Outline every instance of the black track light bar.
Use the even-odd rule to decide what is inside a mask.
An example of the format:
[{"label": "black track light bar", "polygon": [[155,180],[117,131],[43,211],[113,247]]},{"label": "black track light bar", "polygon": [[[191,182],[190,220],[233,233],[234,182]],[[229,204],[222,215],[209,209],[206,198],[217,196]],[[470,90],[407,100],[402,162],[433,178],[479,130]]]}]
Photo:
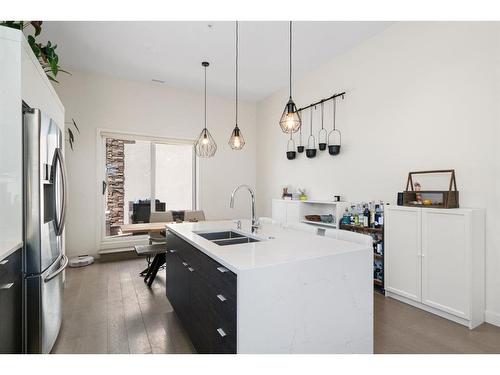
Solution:
[{"label": "black track light bar", "polygon": [[301,112],[312,107],[314,107],[323,103],[330,100],[334,99],[338,97],[342,97],[343,100],[346,93],[347,92],[341,92],[343,93],[334,94],[331,96],[327,98],[321,99],[320,101],[316,102],[304,107],[297,109],[296,113],[297,112]]}]

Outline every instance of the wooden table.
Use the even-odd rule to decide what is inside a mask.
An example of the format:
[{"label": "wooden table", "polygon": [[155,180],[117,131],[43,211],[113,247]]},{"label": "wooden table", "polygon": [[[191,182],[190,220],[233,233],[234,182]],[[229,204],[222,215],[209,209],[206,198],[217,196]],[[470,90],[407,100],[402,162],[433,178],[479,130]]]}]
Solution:
[{"label": "wooden table", "polygon": [[171,224],[171,222],[156,222],[154,223],[147,223],[133,224],[121,225],[121,229],[122,233],[129,233],[134,234],[147,232],[156,233],[160,233],[164,231],[166,224]]}]

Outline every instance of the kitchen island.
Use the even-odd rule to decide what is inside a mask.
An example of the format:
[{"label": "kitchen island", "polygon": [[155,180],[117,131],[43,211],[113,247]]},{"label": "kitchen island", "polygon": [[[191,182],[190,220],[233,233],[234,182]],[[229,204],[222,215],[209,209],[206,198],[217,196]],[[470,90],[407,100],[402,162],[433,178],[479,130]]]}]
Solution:
[{"label": "kitchen island", "polygon": [[365,245],[333,239],[305,232],[282,228],[278,225],[264,224],[255,234],[251,234],[249,222],[244,222],[240,230],[232,221],[206,221],[208,222],[167,224],[167,260],[166,283],[167,295],[199,353],[373,353],[373,328],[372,249]]}]

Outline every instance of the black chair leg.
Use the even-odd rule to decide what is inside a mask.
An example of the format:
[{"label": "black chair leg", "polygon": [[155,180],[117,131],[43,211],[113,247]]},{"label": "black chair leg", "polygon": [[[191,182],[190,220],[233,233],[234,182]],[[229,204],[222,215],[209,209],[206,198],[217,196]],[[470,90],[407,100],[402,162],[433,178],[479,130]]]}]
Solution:
[{"label": "black chair leg", "polygon": [[157,255],[156,255],[153,260],[149,266],[146,274],[144,278],[144,282],[147,283],[152,274],[155,267],[156,267],[156,263],[158,263],[158,260]]},{"label": "black chair leg", "polygon": [[155,278],[160,267],[165,263],[166,259],[166,257],[164,253],[160,253],[155,256],[155,263],[151,274],[149,277],[147,284],[149,288],[152,284]]}]

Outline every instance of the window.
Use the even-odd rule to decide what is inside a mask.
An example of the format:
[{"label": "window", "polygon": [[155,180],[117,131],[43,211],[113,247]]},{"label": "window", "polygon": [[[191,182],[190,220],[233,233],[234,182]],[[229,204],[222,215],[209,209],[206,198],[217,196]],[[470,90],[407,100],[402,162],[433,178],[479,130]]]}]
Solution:
[{"label": "window", "polygon": [[123,225],[149,222],[149,216],[151,212],[162,212],[168,210],[190,210],[196,208],[196,159],[194,151],[193,142],[138,136],[126,134],[101,132],[101,141],[104,149],[103,204],[103,232],[102,240],[128,239],[131,235],[122,231]]}]

